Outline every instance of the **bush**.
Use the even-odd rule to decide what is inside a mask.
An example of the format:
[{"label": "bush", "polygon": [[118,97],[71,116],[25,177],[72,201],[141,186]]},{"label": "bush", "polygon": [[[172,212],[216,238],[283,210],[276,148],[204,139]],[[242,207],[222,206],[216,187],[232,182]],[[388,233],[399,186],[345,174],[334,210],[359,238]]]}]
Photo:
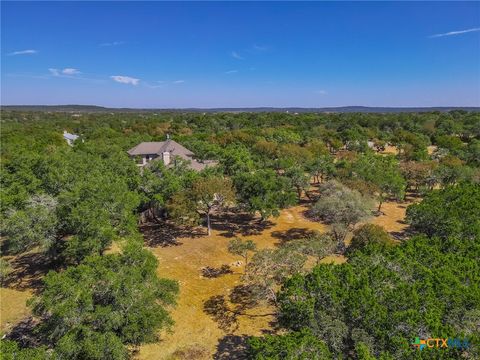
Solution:
[{"label": "bush", "polygon": [[286,360],[316,360],[330,359],[332,356],[325,343],[319,339],[308,330],[304,330],[299,332],[294,332],[284,335],[276,336],[268,335],[264,337],[255,337],[248,340],[249,350],[249,354],[252,359],[261,360],[271,359]]},{"label": "bush", "polygon": [[383,246],[393,245],[393,241],[389,234],[385,230],[382,226],[377,225],[373,224],[365,224],[355,230],[349,247],[348,248],[348,252],[350,253],[359,249],[363,249],[369,244],[377,244]]}]

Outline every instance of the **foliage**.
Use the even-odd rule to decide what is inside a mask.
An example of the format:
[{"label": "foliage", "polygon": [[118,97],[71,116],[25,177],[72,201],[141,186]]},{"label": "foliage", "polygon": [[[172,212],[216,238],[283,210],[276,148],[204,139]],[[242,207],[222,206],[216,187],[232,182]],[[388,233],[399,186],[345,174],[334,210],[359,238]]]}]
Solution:
[{"label": "foliage", "polygon": [[245,267],[247,267],[248,263],[248,251],[252,252],[256,251],[256,244],[251,240],[247,240],[243,241],[239,238],[234,238],[229,241],[228,247],[228,251],[232,254],[240,256],[244,258],[245,263]]},{"label": "foliage", "polygon": [[[149,318],[136,304],[150,301],[159,281],[163,288],[173,288],[170,283],[154,279],[152,260],[140,260],[128,269],[125,255],[104,255],[112,241],[140,238],[137,226],[140,217],[149,214],[150,220],[160,222],[166,218],[185,224],[197,224],[201,216],[220,211],[227,196],[212,195],[211,189],[225,185],[228,193],[236,192],[238,209],[260,214],[263,220],[279,214],[280,209],[296,204],[308,185],[308,174],[321,183],[334,178],[365,196],[378,196],[380,207],[385,198],[402,199],[406,188],[422,193],[437,187],[448,187],[444,192],[434,191],[424,202],[408,211],[413,228],[428,234],[431,238],[418,237],[400,246],[387,247],[372,243],[376,231],[362,239],[360,248],[352,253],[347,264],[336,267],[321,265],[308,277],[308,291],[298,290],[298,306],[290,313],[294,317],[304,310],[308,315],[314,303],[312,326],[311,333],[327,344],[334,356],[363,358],[405,358],[412,354],[403,351],[411,335],[466,334],[477,340],[471,330],[478,321],[478,267],[478,222],[475,217],[478,207],[480,113],[459,111],[410,114],[314,113],[222,113],[144,112],[80,113],[28,111],[6,111],[2,109],[0,192],[1,202],[2,235],[13,251],[22,252],[38,246],[63,263],[62,272],[47,276],[44,309],[36,308],[47,319],[42,330],[52,341],[48,354],[58,358],[123,358],[129,355],[125,348],[150,339],[159,317],[164,319],[160,326],[169,324],[161,311],[149,316],[152,306],[147,306]],[[291,241],[278,250],[260,251],[248,265],[253,271],[247,282],[258,285],[273,299],[280,283],[300,270],[307,255],[321,259],[330,249],[332,237],[315,236]],[[167,133],[191,150],[201,159],[218,159],[220,166],[200,172],[189,171],[184,161],[177,159],[169,169],[157,161],[140,170],[125,151],[142,141],[162,141]],[[297,334],[287,341],[293,351],[314,350],[318,344],[307,336]],[[388,144],[397,146],[398,156],[384,156],[369,150],[367,140],[378,151]],[[363,215],[353,212],[355,219],[331,224],[339,236]],[[69,147],[62,138],[63,129],[82,136],[84,141]],[[37,356],[33,350],[13,348],[19,357]],[[346,209],[357,202],[332,200],[331,204]],[[432,143],[439,149],[429,158],[426,147]],[[120,308],[129,293],[134,307]],[[346,199],[365,199],[343,189]],[[331,307],[321,304],[329,295],[333,302]],[[133,259],[144,252],[138,249],[129,256]],[[275,345],[269,346],[268,356],[273,356]],[[463,356],[480,357],[472,350]],[[296,335],[300,343],[300,350],[295,349]],[[457,353],[437,356],[457,357]],[[217,182],[209,187],[210,178]]]},{"label": "foliage", "polygon": [[333,175],[335,169],[332,156],[327,155],[323,155],[316,157],[311,161],[307,165],[307,169],[310,173],[310,175],[314,177],[315,182],[319,183],[325,181],[329,176]]},{"label": "foliage", "polygon": [[331,354],[324,342],[320,340],[308,330],[303,330],[299,332],[293,332],[283,335],[277,336],[267,335],[261,338],[255,337],[248,340],[249,350],[249,355],[251,359],[260,360],[272,359],[281,360],[295,360],[299,359],[308,360],[321,360],[331,358]]},{"label": "foliage", "polygon": [[1,339],[0,342],[0,353],[3,360],[45,360],[51,358],[45,347],[31,348],[20,348],[16,342],[9,340],[5,340]]},{"label": "foliage", "polygon": [[354,173],[361,178],[373,184],[377,187],[379,204],[378,211],[381,211],[381,205],[387,197],[392,197],[398,200],[402,200],[405,194],[406,182],[401,173],[398,163],[394,157],[390,156],[374,156],[370,155],[360,157],[358,161],[353,166]]},{"label": "foliage", "polygon": [[12,269],[9,262],[5,259],[4,258],[0,258],[0,283],[4,284],[3,283],[3,282],[9,275],[12,271]]},{"label": "foliage", "polygon": [[341,249],[345,246],[343,243],[346,236],[347,232],[352,230],[355,224],[365,219],[370,215],[371,209],[371,205],[367,198],[363,197],[356,191],[350,189],[335,181],[330,181],[320,186],[320,199],[314,205],[311,210],[312,214],[319,217],[328,223],[332,225],[332,229]]},{"label": "foliage", "polygon": [[278,216],[280,209],[292,205],[295,201],[295,194],[292,188],[286,179],[277,175],[271,170],[259,170],[252,173],[242,173],[237,175],[234,180],[235,185],[240,203],[244,205],[248,211],[252,213],[259,212],[263,220],[271,216]]},{"label": "foliage", "polygon": [[335,251],[338,244],[335,240],[335,238],[328,233],[323,234],[318,232],[316,232],[303,239],[293,240],[282,246],[295,251],[299,252],[305,255],[312,256],[316,258],[317,263],[328,255],[332,254]]},{"label": "foliage", "polygon": [[57,201],[53,197],[46,195],[34,195],[27,201],[24,210],[17,210],[13,209],[7,213],[3,226],[3,230],[8,239],[7,245],[10,250],[15,253],[26,251],[36,246],[40,246],[44,251],[48,252],[53,250],[57,239],[58,221],[56,214]]},{"label": "foliage", "polygon": [[[306,328],[327,344],[335,357],[355,353],[360,358],[443,358],[447,359],[461,357],[476,358],[480,352],[476,343],[480,337],[475,323],[480,319],[480,283],[474,279],[480,279],[478,217],[474,215],[478,205],[478,185],[466,184],[431,193],[420,205],[412,205],[409,212],[412,219],[420,218],[416,228],[429,234],[417,236],[397,246],[387,247],[372,242],[351,253],[348,262],[340,265],[323,264],[317,265],[309,275],[296,274],[285,282],[278,296],[281,323],[288,329],[298,332]],[[467,337],[472,345],[466,351],[453,348],[432,349],[420,353],[411,348],[410,344],[415,337]],[[454,226],[448,221],[451,212]]]},{"label": "foliage", "polygon": [[407,210],[407,220],[415,230],[422,232],[430,236],[438,236],[444,239],[451,237],[456,237],[465,241],[473,241],[480,237],[480,219],[478,215],[480,212],[480,185],[476,184],[464,184],[456,186],[451,186],[439,191],[433,191],[429,193],[421,203],[410,206]]},{"label": "foliage", "polygon": [[165,307],[174,304],[178,288],[177,282],[156,278],[157,261],[151,253],[141,249],[137,244],[129,243],[121,254],[114,254],[88,257],[82,264],[59,273],[51,272],[44,278],[45,288],[42,294],[33,299],[32,304],[34,314],[45,319],[41,326],[41,331],[54,346],[56,352],[61,358],[78,359],[100,359],[105,358],[122,359],[127,356],[125,345],[138,345],[142,343],[155,340],[158,329],[171,326],[172,321]]},{"label": "foliage", "polygon": [[276,301],[276,296],[275,292],[276,286],[282,283],[287,277],[299,272],[305,263],[306,257],[302,254],[296,251],[292,251],[287,248],[281,248],[277,249],[263,249],[256,252],[253,256],[246,269],[244,277],[243,277],[247,284],[256,285],[258,289],[265,292],[265,296],[270,300]]},{"label": "foliage", "polygon": [[298,166],[288,168],[285,172],[285,176],[290,182],[292,186],[296,189],[299,201],[301,199],[302,193],[307,191],[310,185],[310,176],[304,172],[306,171],[302,167]]},{"label": "foliage", "polygon": [[351,252],[365,248],[369,244],[377,244],[383,246],[388,246],[393,244],[393,240],[383,227],[378,225],[372,224],[365,224],[360,227],[354,231],[352,240],[348,248],[348,252],[351,253]]}]

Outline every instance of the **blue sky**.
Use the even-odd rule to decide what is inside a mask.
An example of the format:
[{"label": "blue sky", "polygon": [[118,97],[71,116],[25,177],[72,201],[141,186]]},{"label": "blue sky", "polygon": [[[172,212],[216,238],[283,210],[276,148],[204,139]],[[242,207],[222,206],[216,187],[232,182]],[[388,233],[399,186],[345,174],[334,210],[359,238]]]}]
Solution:
[{"label": "blue sky", "polygon": [[1,104],[89,104],[117,107],[220,107],[291,106],[314,107],[354,105],[380,106],[480,106],[480,2],[316,2],[212,2],[208,3],[122,2],[67,2],[35,3],[2,1],[1,8]]}]

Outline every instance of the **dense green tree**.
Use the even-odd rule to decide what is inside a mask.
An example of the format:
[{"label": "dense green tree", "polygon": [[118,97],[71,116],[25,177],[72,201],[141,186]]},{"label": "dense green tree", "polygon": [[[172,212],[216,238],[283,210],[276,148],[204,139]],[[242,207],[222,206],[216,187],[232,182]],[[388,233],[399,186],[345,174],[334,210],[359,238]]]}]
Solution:
[{"label": "dense green tree", "polygon": [[0,354],[3,360],[46,360],[52,358],[45,347],[31,348],[22,348],[14,341],[1,339],[0,342]]},{"label": "dense green tree", "polygon": [[[396,246],[382,246],[383,241],[362,241],[362,246],[350,254],[347,263],[339,265],[320,264],[308,275],[297,274],[287,280],[278,296],[281,324],[292,331],[310,330],[320,340],[326,343],[335,358],[355,353],[358,358],[368,359],[417,358],[433,358],[448,359],[460,357],[476,358],[480,351],[475,343],[480,337],[475,323],[480,317],[480,289],[477,283],[471,280],[480,277],[480,266],[478,262],[479,238],[477,212],[479,196],[477,185],[466,184],[431,193],[421,204],[411,206],[408,211],[413,219],[419,219],[416,228],[429,234],[415,237]],[[424,337],[456,337],[469,339],[471,346],[463,350],[452,347],[419,352],[411,348],[412,338]],[[451,214],[454,222],[449,222],[447,214]]]},{"label": "dense green tree", "polygon": [[322,360],[332,358],[332,355],[324,342],[319,339],[308,330],[303,330],[299,332],[293,332],[283,335],[277,336],[267,335],[261,338],[257,337],[252,338],[248,340],[249,350],[249,355],[251,359],[260,360]]},{"label": "dense green tree", "polygon": [[307,170],[308,170],[316,183],[324,182],[329,176],[332,176],[335,170],[333,159],[330,155],[323,155],[322,156],[316,157],[306,165]]},{"label": "dense green tree", "polygon": [[51,272],[44,278],[45,288],[41,295],[37,296],[31,302],[34,314],[45,319],[40,328],[45,337],[53,344],[56,353],[60,358],[79,359],[123,359],[127,357],[127,351],[124,345],[135,345],[154,340],[158,329],[170,326],[172,321],[165,307],[174,304],[178,286],[174,281],[156,278],[157,261],[153,255],[136,244],[130,243],[121,254],[97,255],[89,257],[80,265],[68,268],[60,273]]},{"label": "dense green tree", "polygon": [[387,197],[392,197],[398,200],[402,200],[405,194],[406,182],[401,173],[398,163],[394,157],[390,156],[361,156],[354,165],[354,171],[357,176],[373,184],[377,187],[378,201],[378,211],[381,212],[381,206]]},{"label": "dense green tree", "polygon": [[298,166],[288,168],[283,175],[290,181],[291,185],[295,188],[297,192],[298,200],[300,201],[303,193],[308,191],[310,184],[310,177],[305,171],[302,167]]},{"label": "dense green tree", "polygon": [[286,179],[277,175],[273,170],[259,170],[252,173],[242,173],[237,175],[234,179],[234,183],[236,188],[239,201],[251,213],[259,212],[261,216],[262,221],[271,216],[278,216],[280,209],[291,205],[295,203],[295,192]]},{"label": "dense green tree", "polygon": [[348,252],[350,252],[365,248],[369,244],[378,244],[384,246],[389,246],[393,245],[393,240],[383,227],[378,225],[372,224],[364,224],[355,230],[350,244],[348,248]]},{"label": "dense green tree", "polygon": [[53,197],[46,195],[34,195],[27,200],[24,210],[12,210],[7,213],[3,226],[3,231],[7,237],[7,245],[10,250],[15,253],[22,252],[31,249],[36,246],[39,246],[50,255],[54,255],[54,251],[58,237],[58,220],[56,213],[57,201]]},{"label": "dense green tree", "polygon": [[472,241],[480,237],[480,219],[478,215],[480,212],[480,185],[476,184],[464,184],[457,186],[451,186],[439,191],[433,191],[429,193],[421,203],[410,206],[407,210],[407,220],[415,230],[422,232],[430,236],[438,236],[445,239],[448,237],[454,236],[465,241]]}]

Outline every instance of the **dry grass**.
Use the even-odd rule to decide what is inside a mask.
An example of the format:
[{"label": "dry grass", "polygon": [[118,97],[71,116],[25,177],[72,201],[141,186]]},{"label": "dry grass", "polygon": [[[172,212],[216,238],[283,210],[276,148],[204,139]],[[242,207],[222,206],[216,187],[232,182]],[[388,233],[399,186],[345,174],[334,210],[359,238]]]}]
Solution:
[{"label": "dry grass", "polygon": [[399,152],[397,147],[392,145],[386,145],[385,148],[385,150],[381,151],[380,154],[389,155],[397,155]]},{"label": "dry grass", "polygon": [[[239,355],[232,353],[244,347],[245,336],[258,335],[274,331],[274,307],[266,305],[250,308],[238,314],[231,313],[239,307],[231,302],[229,298],[234,288],[240,285],[243,266],[236,267],[235,263],[240,259],[229,254],[227,250],[228,239],[233,235],[254,240],[259,248],[271,248],[277,246],[283,241],[300,237],[312,230],[325,231],[325,225],[307,219],[302,215],[307,208],[303,205],[284,210],[277,219],[273,219],[270,225],[255,234],[245,235],[252,229],[244,224],[251,224],[252,220],[245,219],[241,224],[230,223],[226,225],[216,223],[212,235],[208,237],[177,238],[181,245],[177,246],[150,248],[159,259],[160,263],[158,275],[179,280],[181,290],[178,306],[171,312],[175,322],[172,334],[162,333],[160,342],[146,345],[141,347],[138,358],[143,359],[170,359],[178,349],[187,349],[195,344],[201,344],[207,358],[229,359]],[[383,226],[391,233],[402,232],[407,225],[402,223],[407,205],[388,202],[383,205],[384,215],[372,218],[372,222]],[[230,265],[234,273],[212,278],[204,278],[201,272],[204,267],[220,268],[224,264]],[[330,255],[321,262],[339,264],[345,262],[346,258],[340,255]],[[214,306],[217,313],[223,313],[223,317],[214,317],[206,314],[205,303]]]},{"label": "dry grass", "polygon": [[[158,257],[160,264],[158,270],[159,276],[178,280],[180,285],[180,293],[177,306],[172,311],[175,324],[170,333],[162,332],[158,342],[142,346],[136,358],[142,359],[239,359],[244,348],[247,336],[258,335],[275,331],[274,307],[269,305],[250,306],[231,297],[242,285],[241,276],[244,269],[240,258],[228,254],[227,245],[232,236],[254,240],[259,248],[271,248],[291,239],[300,238],[314,230],[323,232],[327,228],[322,224],[308,220],[303,214],[308,207],[302,205],[282,210],[280,216],[264,224],[259,224],[258,220],[232,213],[222,221],[215,219],[211,237],[203,236],[198,230],[190,236],[184,233],[168,243],[150,242],[150,250]],[[33,273],[36,276],[16,277],[17,281],[1,289],[1,331],[6,332],[16,323],[30,314],[25,303],[35,289],[34,285],[43,275],[43,271]],[[407,225],[402,223],[407,205],[388,202],[381,207],[385,214],[371,219],[372,222],[383,226],[392,234],[403,232]],[[223,265],[228,265],[233,272],[211,277],[204,277],[201,270],[208,266],[219,270]],[[26,257],[20,256],[9,260],[15,265],[18,276],[31,268],[31,264],[27,264]],[[325,263],[341,263],[347,260],[343,256],[331,255],[321,261]],[[156,228],[148,228],[149,234],[156,233]],[[109,252],[117,252],[118,248],[113,245]]]},{"label": "dry grass", "polygon": [[[179,280],[181,290],[177,307],[172,312],[175,323],[172,334],[162,334],[162,341],[142,347],[139,354],[140,359],[166,359],[173,355],[177,349],[184,349],[193,344],[201,344],[207,351],[207,358],[211,358],[213,354],[221,358],[226,356],[225,352],[232,351],[231,346],[243,346],[241,341],[236,345],[231,345],[244,335],[259,335],[272,330],[274,308],[268,304],[239,310],[239,304],[233,304],[229,299],[235,287],[241,285],[241,277],[244,265],[235,266],[240,259],[228,253],[227,244],[232,235],[254,240],[259,248],[272,248],[284,241],[300,236],[312,230],[325,231],[325,225],[307,220],[303,215],[306,207],[298,206],[282,211],[280,216],[264,227],[252,226],[258,221],[246,218],[239,222],[232,216],[227,224],[216,222],[211,236],[176,239],[183,244],[176,246],[150,248],[159,259],[160,263],[158,272],[160,276]],[[212,278],[202,277],[202,268],[206,266],[218,268],[225,264],[230,265],[234,273]],[[206,306],[214,307],[219,314],[222,308],[224,317],[208,315],[209,310]]]},{"label": "dry grass", "polygon": [[3,334],[9,331],[16,323],[30,315],[30,312],[26,305],[26,302],[32,295],[31,291],[21,291],[2,287],[0,290],[0,334]]}]

